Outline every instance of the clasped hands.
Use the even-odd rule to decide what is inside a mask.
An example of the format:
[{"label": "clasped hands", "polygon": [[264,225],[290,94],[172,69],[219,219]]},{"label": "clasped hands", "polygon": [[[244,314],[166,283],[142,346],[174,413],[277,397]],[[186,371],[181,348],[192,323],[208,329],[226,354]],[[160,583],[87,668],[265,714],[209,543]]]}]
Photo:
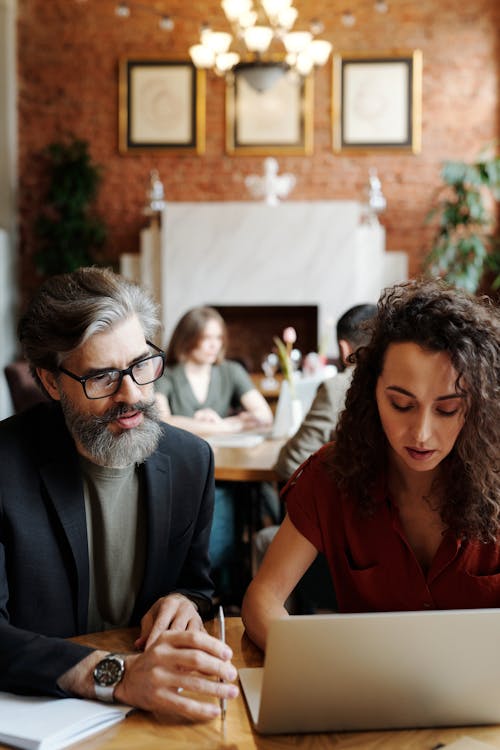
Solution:
[{"label": "clasped hands", "polygon": [[195,721],[210,719],[220,715],[219,701],[196,700],[192,693],[207,697],[232,699],[238,695],[238,687],[231,683],[237,678],[237,670],[231,662],[232,652],[228,646],[207,633],[194,604],[183,595],[174,593],[158,600],[142,619],[140,635],[135,644],[136,648],[143,649],[141,653],[126,656],[126,671],[122,681],[115,690],[115,700],[152,712],[158,717],[176,715]]},{"label": "clasped hands", "polygon": [[237,414],[227,417],[221,417],[215,410],[208,408],[204,408],[195,412],[193,416],[195,420],[209,424],[217,427],[218,431],[223,432],[238,432],[260,427],[264,424],[254,415],[247,411],[242,411]]}]

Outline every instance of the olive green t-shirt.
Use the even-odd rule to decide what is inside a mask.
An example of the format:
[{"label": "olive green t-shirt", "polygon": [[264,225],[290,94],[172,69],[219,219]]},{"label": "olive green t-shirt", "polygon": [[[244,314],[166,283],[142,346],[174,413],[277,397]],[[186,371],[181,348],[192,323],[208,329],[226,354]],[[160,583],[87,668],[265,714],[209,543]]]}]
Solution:
[{"label": "olive green t-shirt", "polygon": [[99,466],[80,456],[83,475],[89,559],[89,587],[88,632],[94,632],[128,625],[143,577],[145,560],[146,525],[145,514],[141,500],[142,496],[137,468],[134,464],[124,468],[112,468]]},{"label": "olive green t-shirt", "polygon": [[166,368],[164,375],[155,384],[157,390],[167,397],[172,415],[177,416],[193,417],[195,412],[203,408],[211,408],[224,418],[229,414],[231,409],[238,409],[241,405],[241,397],[255,387],[250,377],[241,364],[230,360],[226,360],[218,365],[212,365],[211,374],[207,397],[204,403],[200,403],[193,392],[187,378],[182,364],[177,364]]}]

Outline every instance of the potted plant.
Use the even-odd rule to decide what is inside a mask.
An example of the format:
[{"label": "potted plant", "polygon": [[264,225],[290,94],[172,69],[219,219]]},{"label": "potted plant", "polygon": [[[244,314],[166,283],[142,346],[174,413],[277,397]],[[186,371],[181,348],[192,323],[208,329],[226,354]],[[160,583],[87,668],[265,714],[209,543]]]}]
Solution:
[{"label": "potted plant", "polygon": [[494,200],[498,200],[500,193],[500,158],[493,156],[489,158],[482,158],[471,164],[459,161],[445,161],[441,174],[444,184],[437,191],[438,205],[428,214],[428,221],[439,215],[439,220],[432,249],[424,261],[424,268],[430,275],[442,277],[451,284],[475,293],[479,288],[485,274],[489,271],[492,277],[491,290],[500,289],[500,246],[498,232],[493,233],[494,221],[487,204],[486,192],[490,192]]},{"label": "potted plant", "polygon": [[72,136],[66,140],[49,144],[42,152],[42,156],[46,163],[49,175],[49,184],[45,199],[46,204],[36,222],[35,231],[40,243],[35,258],[37,268],[44,274],[53,274],[72,271],[79,267],[94,263],[97,259],[96,251],[104,242],[107,234],[105,224],[94,212],[92,208],[102,177],[101,167],[92,162],[87,142]]}]

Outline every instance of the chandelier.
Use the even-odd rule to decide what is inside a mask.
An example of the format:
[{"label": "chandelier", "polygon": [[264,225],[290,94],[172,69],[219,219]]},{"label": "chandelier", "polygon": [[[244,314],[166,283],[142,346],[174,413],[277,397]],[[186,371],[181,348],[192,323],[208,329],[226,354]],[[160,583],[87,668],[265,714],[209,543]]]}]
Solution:
[{"label": "chandelier", "polygon": [[[308,75],[315,67],[325,65],[330,55],[333,45],[327,40],[316,38],[323,30],[323,24],[317,20],[312,21],[308,30],[292,30],[299,12],[292,4],[292,0],[222,0],[221,5],[232,32],[216,31],[204,24],[201,30],[200,43],[189,47],[189,53],[196,68],[211,69],[221,77],[239,65],[241,73],[252,87],[260,91],[270,88],[278,77],[292,69],[302,76]],[[275,41],[281,44],[284,60],[278,63],[264,62],[263,56]]]}]

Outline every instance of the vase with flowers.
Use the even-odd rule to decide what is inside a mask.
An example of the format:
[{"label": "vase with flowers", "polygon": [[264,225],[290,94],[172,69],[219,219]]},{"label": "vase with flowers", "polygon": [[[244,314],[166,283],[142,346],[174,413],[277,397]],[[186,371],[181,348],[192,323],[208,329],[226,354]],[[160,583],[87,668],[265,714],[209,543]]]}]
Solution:
[{"label": "vase with flowers", "polygon": [[297,338],[296,330],[290,326],[283,330],[282,339],[274,337],[280,363],[281,371],[290,393],[290,412],[289,429],[288,434],[293,435],[298,429],[304,416],[302,412],[302,405],[296,394],[294,370],[295,371],[294,363],[298,358],[293,354],[299,351],[293,348]]}]

